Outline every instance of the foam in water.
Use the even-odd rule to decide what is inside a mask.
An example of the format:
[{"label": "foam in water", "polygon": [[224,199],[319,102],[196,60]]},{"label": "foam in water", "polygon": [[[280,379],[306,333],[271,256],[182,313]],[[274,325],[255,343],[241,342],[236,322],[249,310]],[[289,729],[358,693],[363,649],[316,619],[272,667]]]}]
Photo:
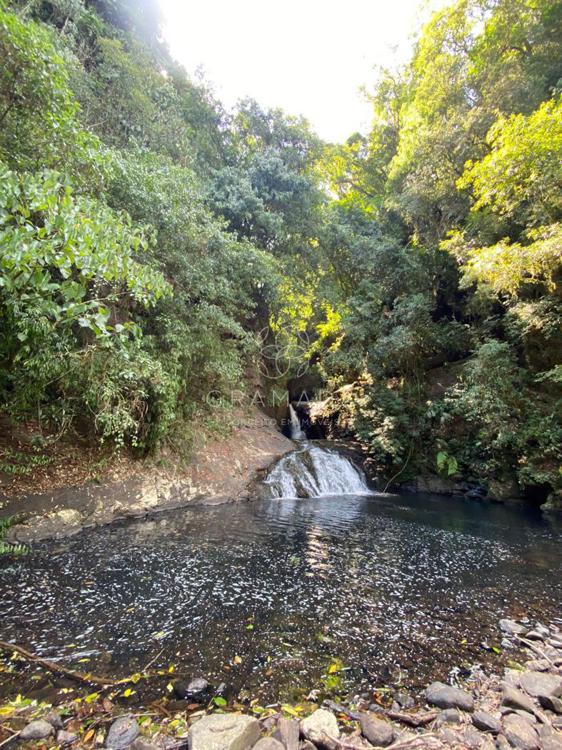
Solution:
[{"label": "foam in water", "polygon": [[348,458],[338,452],[305,443],[301,449],[288,454],[281,459],[270,472],[264,483],[271,497],[290,497],[305,498],[335,495],[350,495],[371,494],[363,474]]}]

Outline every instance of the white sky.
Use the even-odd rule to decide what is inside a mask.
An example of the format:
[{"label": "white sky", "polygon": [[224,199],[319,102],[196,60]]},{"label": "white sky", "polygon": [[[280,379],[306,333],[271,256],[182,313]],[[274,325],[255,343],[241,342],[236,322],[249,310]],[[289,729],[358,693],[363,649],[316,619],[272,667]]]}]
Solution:
[{"label": "white sky", "polygon": [[192,75],[201,67],[207,79],[212,83],[219,98],[230,108],[239,98],[250,96],[265,106],[281,106],[287,113],[304,115],[321,137],[333,141],[342,141],[357,130],[367,130],[370,118],[370,107],[359,92],[361,86],[373,87],[375,66],[392,66],[407,59],[414,35],[431,10],[448,3],[444,0],[399,0],[240,0],[160,0],[166,21],[164,34],[173,55]]}]

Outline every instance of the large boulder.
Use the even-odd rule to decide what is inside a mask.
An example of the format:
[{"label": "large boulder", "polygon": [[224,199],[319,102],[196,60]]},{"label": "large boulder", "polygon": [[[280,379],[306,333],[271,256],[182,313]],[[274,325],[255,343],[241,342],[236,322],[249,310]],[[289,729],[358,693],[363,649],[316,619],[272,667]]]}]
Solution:
[{"label": "large boulder", "polygon": [[260,734],[259,722],[255,719],[241,714],[211,714],[203,717],[191,726],[188,733],[188,744],[189,750],[248,750],[258,741]]},{"label": "large boulder", "polygon": [[429,704],[437,706],[442,709],[457,708],[464,711],[472,712],[474,709],[474,701],[472,696],[465,691],[445,684],[441,682],[434,682],[426,689],[426,699]]}]

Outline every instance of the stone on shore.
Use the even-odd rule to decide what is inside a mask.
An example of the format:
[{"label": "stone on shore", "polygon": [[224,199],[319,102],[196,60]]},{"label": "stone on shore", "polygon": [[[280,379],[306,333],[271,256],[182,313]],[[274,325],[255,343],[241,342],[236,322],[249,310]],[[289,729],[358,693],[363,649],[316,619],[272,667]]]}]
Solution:
[{"label": "stone on shore", "polygon": [[562,699],[553,696],[541,695],[538,698],[538,699],[542,707],[548,710],[552,711],[557,714],[562,715]]},{"label": "stone on shore", "polygon": [[445,684],[440,682],[434,682],[426,689],[426,699],[429,704],[437,706],[444,709],[453,708],[457,708],[464,711],[472,712],[474,709],[474,701],[472,696],[465,691]]},{"label": "stone on shore", "polygon": [[110,726],[105,743],[106,748],[110,748],[113,750],[123,750],[129,746],[138,736],[140,732],[139,726],[135,719],[129,716],[122,716],[115,720]]},{"label": "stone on shore", "polygon": [[253,750],[285,750],[284,746],[281,742],[276,739],[272,737],[263,737],[257,741],[257,743],[253,746]]},{"label": "stone on shore", "polygon": [[546,696],[550,696],[559,697],[562,693],[562,679],[555,675],[547,673],[530,671],[522,674],[520,678],[520,684],[524,691],[533,697]]},{"label": "stone on shore", "polygon": [[436,725],[440,726],[444,724],[460,724],[462,721],[462,714],[457,710],[459,709],[445,709],[439,713],[435,720]]},{"label": "stone on shore", "polygon": [[369,742],[376,747],[385,747],[389,745],[394,741],[395,735],[395,728],[387,721],[382,720],[370,713],[365,713],[360,715],[360,724],[362,733]]},{"label": "stone on shore", "polygon": [[301,721],[300,728],[303,736],[315,744],[321,744],[325,736],[334,740],[339,738],[340,734],[338,723],[335,716],[331,712],[324,709],[318,709]]},{"label": "stone on shore", "polygon": [[509,635],[523,635],[527,632],[527,628],[519,623],[513,620],[509,619],[501,619],[499,622],[500,629],[505,633]]},{"label": "stone on shore", "polygon": [[506,683],[502,683],[502,690],[503,695],[502,700],[502,705],[512,708],[521,709],[534,715],[536,708],[532,699],[526,694]]},{"label": "stone on shore", "polygon": [[210,688],[208,681],[201,677],[197,677],[187,682],[181,680],[174,683],[173,686],[174,694],[181,699],[190,699],[198,702],[205,697]]},{"label": "stone on shore", "polygon": [[205,716],[200,719],[189,728],[188,737],[188,744],[189,750],[248,750],[258,741],[260,734],[259,722],[254,718],[240,714],[214,714]]},{"label": "stone on shore", "polygon": [[472,718],[473,723],[476,728],[484,732],[488,732],[492,734],[499,734],[501,730],[501,724],[499,720],[491,714],[485,711],[480,710],[475,712]]},{"label": "stone on shore", "polygon": [[44,739],[54,734],[54,727],[49,722],[42,719],[32,721],[26,725],[20,733],[19,738],[21,740],[37,740]]},{"label": "stone on shore", "polygon": [[56,735],[56,741],[59,746],[65,746],[70,745],[74,743],[78,740],[78,735],[72,732],[66,731],[64,729],[60,729]]},{"label": "stone on shore", "polygon": [[299,746],[299,739],[300,731],[299,722],[293,719],[281,717],[278,722],[274,737],[280,741],[284,746],[286,750],[298,750]]},{"label": "stone on shore", "polygon": [[517,750],[539,750],[540,744],[538,733],[535,729],[527,720],[516,714],[510,714],[504,718],[503,725],[505,735],[510,745]]}]

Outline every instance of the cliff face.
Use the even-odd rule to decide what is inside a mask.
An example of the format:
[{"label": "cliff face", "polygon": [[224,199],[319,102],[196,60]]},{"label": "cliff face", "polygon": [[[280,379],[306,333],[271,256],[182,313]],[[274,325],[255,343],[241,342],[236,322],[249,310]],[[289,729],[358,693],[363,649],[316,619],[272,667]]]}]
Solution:
[{"label": "cliff face", "polygon": [[[115,464],[98,479],[90,479],[84,483],[64,484],[56,473],[53,487],[38,493],[21,495],[21,485],[13,484],[11,497],[8,493],[0,507],[0,517],[17,516],[23,520],[10,528],[9,541],[27,542],[50,537],[61,537],[76,533],[82,528],[109,523],[120,518],[135,517],[188,504],[208,505],[236,501],[248,497],[249,487],[272,462],[294,448],[294,444],[280,433],[275,422],[256,409],[250,409],[236,415],[233,427],[227,436],[204,439],[195,449],[188,465],[184,469],[155,467],[144,462],[123,462]],[[43,488],[48,483],[43,476]]]}]

